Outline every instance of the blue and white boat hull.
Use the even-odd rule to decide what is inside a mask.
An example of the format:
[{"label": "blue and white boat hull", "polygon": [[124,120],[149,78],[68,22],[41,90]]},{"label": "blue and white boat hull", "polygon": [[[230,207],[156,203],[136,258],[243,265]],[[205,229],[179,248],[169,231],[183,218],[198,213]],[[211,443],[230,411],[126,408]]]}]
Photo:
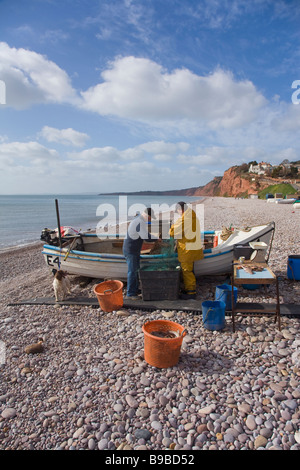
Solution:
[{"label": "blue and white boat hull", "polygon": [[[83,233],[73,239],[78,239],[78,246],[73,249],[67,246],[62,248],[56,246],[44,244],[42,252],[46,263],[50,270],[61,269],[66,271],[71,274],[99,279],[117,279],[126,281],[127,277],[127,263],[119,248],[119,254],[108,251],[108,243],[117,243],[121,241],[119,238],[108,238],[107,234],[105,240],[99,240],[98,236],[94,233]],[[194,270],[196,277],[211,275],[223,274],[231,272],[234,246],[239,245],[246,245],[250,242],[258,241],[264,242],[269,246],[273,236],[275,225],[273,222],[265,225],[251,227],[246,230],[235,229],[226,241],[222,241],[220,237],[222,230],[213,232],[218,239],[218,246],[204,250],[204,259],[194,262]],[[176,254],[170,257],[159,254],[141,254],[141,267],[161,264],[162,266],[170,261],[173,265],[177,258]],[[79,246],[85,250],[75,249]],[[101,245],[105,249],[101,253]]]}]

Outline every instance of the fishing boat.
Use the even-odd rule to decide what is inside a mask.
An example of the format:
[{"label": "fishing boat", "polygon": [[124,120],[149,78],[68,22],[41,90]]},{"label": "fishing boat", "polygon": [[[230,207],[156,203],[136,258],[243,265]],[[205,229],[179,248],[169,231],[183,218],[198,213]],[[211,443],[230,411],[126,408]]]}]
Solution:
[{"label": "fishing boat", "polygon": [[300,200],[295,200],[295,202],[293,204],[293,209],[300,209]]},{"label": "fishing boat", "polygon": [[292,204],[297,200],[294,198],[289,198],[287,199],[279,199],[275,201],[278,204]]},{"label": "fishing boat", "polygon": [[[123,237],[118,234],[100,234],[93,230],[82,232],[70,232],[64,228],[64,236],[57,237],[57,232],[44,229],[40,239],[48,241],[43,246],[42,253],[49,269],[54,270],[62,269],[71,274],[100,279],[110,279],[127,280],[127,264],[122,252]],[[235,246],[248,246],[250,242],[265,242],[268,248],[266,256],[269,257],[276,223],[272,222],[266,224],[244,228],[227,229],[227,233],[224,236],[224,230],[206,231],[202,233],[204,248],[204,259],[194,262],[194,270],[196,277],[229,273],[231,270]],[[179,264],[176,252],[170,250],[166,253],[162,248],[160,253],[156,242],[143,244],[141,254],[141,268],[165,269],[166,266],[174,266]]]}]

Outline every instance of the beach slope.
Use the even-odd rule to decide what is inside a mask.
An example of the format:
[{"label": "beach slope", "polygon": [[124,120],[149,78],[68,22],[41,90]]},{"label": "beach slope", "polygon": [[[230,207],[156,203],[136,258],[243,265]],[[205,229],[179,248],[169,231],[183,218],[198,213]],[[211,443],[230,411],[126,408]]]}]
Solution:
[{"label": "beach slope", "polygon": [[[282,330],[278,330],[273,318],[245,316],[238,318],[234,334],[229,316],[224,330],[215,332],[204,329],[201,316],[179,311],[148,311],[126,309],[108,314],[91,307],[47,305],[8,305],[22,300],[39,297],[53,297],[52,276],[41,255],[42,243],[37,244],[0,253],[1,272],[0,293],[0,339],[2,347],[2,363],[0,367],[0,449],[31,449],[35,450],[58,449],[192,450],[209,449],[300,449],[299,439],[300,397],[299,318],[282,317]],[[282,303],[300,304],[300,283],[289,281],[286,275],[287,259],[290,254],[299,254],[300,211],[293,211],[292,205],[269,204],[265,201],[224,198],[208,198],[204,200],[206,230],[226,226],[241,227],[275,221],[276,229],[269,265],[280,278],[280,297]],[[142,326],[146,319],[168,318],[185,326],[188,332],[184,340],[178,365],[168,369],[157,369],[145,363]],[[198,301],[213,299],[216,285],[225,279],[211,278],[198,280]],[[95,279],[88,285],[74,275],[71,279],[73,295],[92,297]],[[37,354],[26,354],[25,347],[37,341],[43,339],[44,351]],[[269,292],[257,291],[257,301],[275,301],[271,287]],[[244,290],[241,294],[243,301],[249,300],[252,294]]]}]

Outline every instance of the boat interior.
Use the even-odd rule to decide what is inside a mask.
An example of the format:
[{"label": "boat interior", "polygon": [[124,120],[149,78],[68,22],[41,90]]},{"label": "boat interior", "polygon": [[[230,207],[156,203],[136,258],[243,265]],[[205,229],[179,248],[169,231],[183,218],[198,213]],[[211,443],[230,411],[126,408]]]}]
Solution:
[{"label": "boat interior", "polygon": [[[108,235],[107,232],[100,233],[92,230],[90,233],[79,234],[71,239],[64,242],[65,247],[74,250],[86,252],[101,253],[107,253],[119,255],[122,255],[123,239],[124,241],[125,234]],[[162,239],[162,243],[158,244],[155,240],[152,242],[144,242],[142,246],[141,254],[144,255],[170,254],[174,253],[174,241],[169,239],[170,220],[158,220],[152,222],[149,228],[150,233],[155,237],[158,237]],[[216,242],[214,231],[204,232],[204,248],[212,248]]]},{"label": "boat interior", "polygon": [[[96,233],[96,231],[91,231],[71,236],[63,237],[61,246],[69,251],[74,250],[83,252],[98,253],[98,254],[105,253],[109,254],[122,255],[123,251],[123,247],[124,235],[103,233]],[[242,243],[245,239],[245,234],[254,236],[262,230],[260,225],[255,227],[241,229],[223,228],[222,230],[216,231],[208,231],[202,232],[203,250],[210,250],[216,247],[224,247]],[[141,255],[156,255],[163,254],[172,255],[175,250],[175,244],[173,239],[168,238],[164,238],[163,234],[168,232],[152,232],[156,237],[160,236],[162,243],[158,243],[154,240],[153,242],[144,242],[142,246]],[[261,241],[265,241],[268,243],[271,237],[271,233],[261,236]],[[49,243],[53,245],[59,246],[59,241],[57,237],[56,239]]]},{"label": "boat interior", "polygon": [[[117,238],[109,238],[88,237],[82,236],[84,237],[76,237],[76,243],[72,246],[72,250],[97,253],[101,253],[122,254],[123,244],[123,239]],[[142,246],[141,255],[153,254],[154,255],[174,252],[174,242],[169,239],[162,239],[162,243],[160,244],[155,241],[151,242],[144,242]],[[209,233],[204,235],[204,249],[212,248],[216,242],[214,233]],[[69,248],[73,241],[67,241],[64,245],[64,247]]]}]

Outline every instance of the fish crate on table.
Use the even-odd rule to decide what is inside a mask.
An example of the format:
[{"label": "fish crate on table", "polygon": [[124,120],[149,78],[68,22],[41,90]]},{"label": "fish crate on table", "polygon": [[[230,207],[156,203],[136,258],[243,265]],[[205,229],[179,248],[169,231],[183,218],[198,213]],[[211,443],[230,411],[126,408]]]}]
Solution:
[{"label": "fish crate on table", "polygon": [[180,281],[180,266],[174,268],[164,269],[145,269],[141,268],[139,274],[141,284],[142,296],[143,300],[147,301],[148,300],[154,301],[155,300],[174,300],[178,299],[179,295]]},{"label": "fish crate on table", "polygon": [[[254,263],[250,261],[245,261],[241,263],[237,261],[233,261],[232,268],[231,282],[232,286],[232,317],[233,331],[235,331],[235,317],[236,313],[242,314],[245,313],[262,314],[271,313],[275,314],[275,322],[277,319],[279,331],[281,329],[280,314],[280,310],[279,287],[278,278],[269,267],[266,262],[262,263]],[[276,303],[268,303],[264,305],[252,302],[248,303],[235,303],[233,297],[233,290],[234,286],[242,286],[246,285],[249,288],[254,285],[258,287],[263,284],[266,287],[272,284],[276,285]]]}]

